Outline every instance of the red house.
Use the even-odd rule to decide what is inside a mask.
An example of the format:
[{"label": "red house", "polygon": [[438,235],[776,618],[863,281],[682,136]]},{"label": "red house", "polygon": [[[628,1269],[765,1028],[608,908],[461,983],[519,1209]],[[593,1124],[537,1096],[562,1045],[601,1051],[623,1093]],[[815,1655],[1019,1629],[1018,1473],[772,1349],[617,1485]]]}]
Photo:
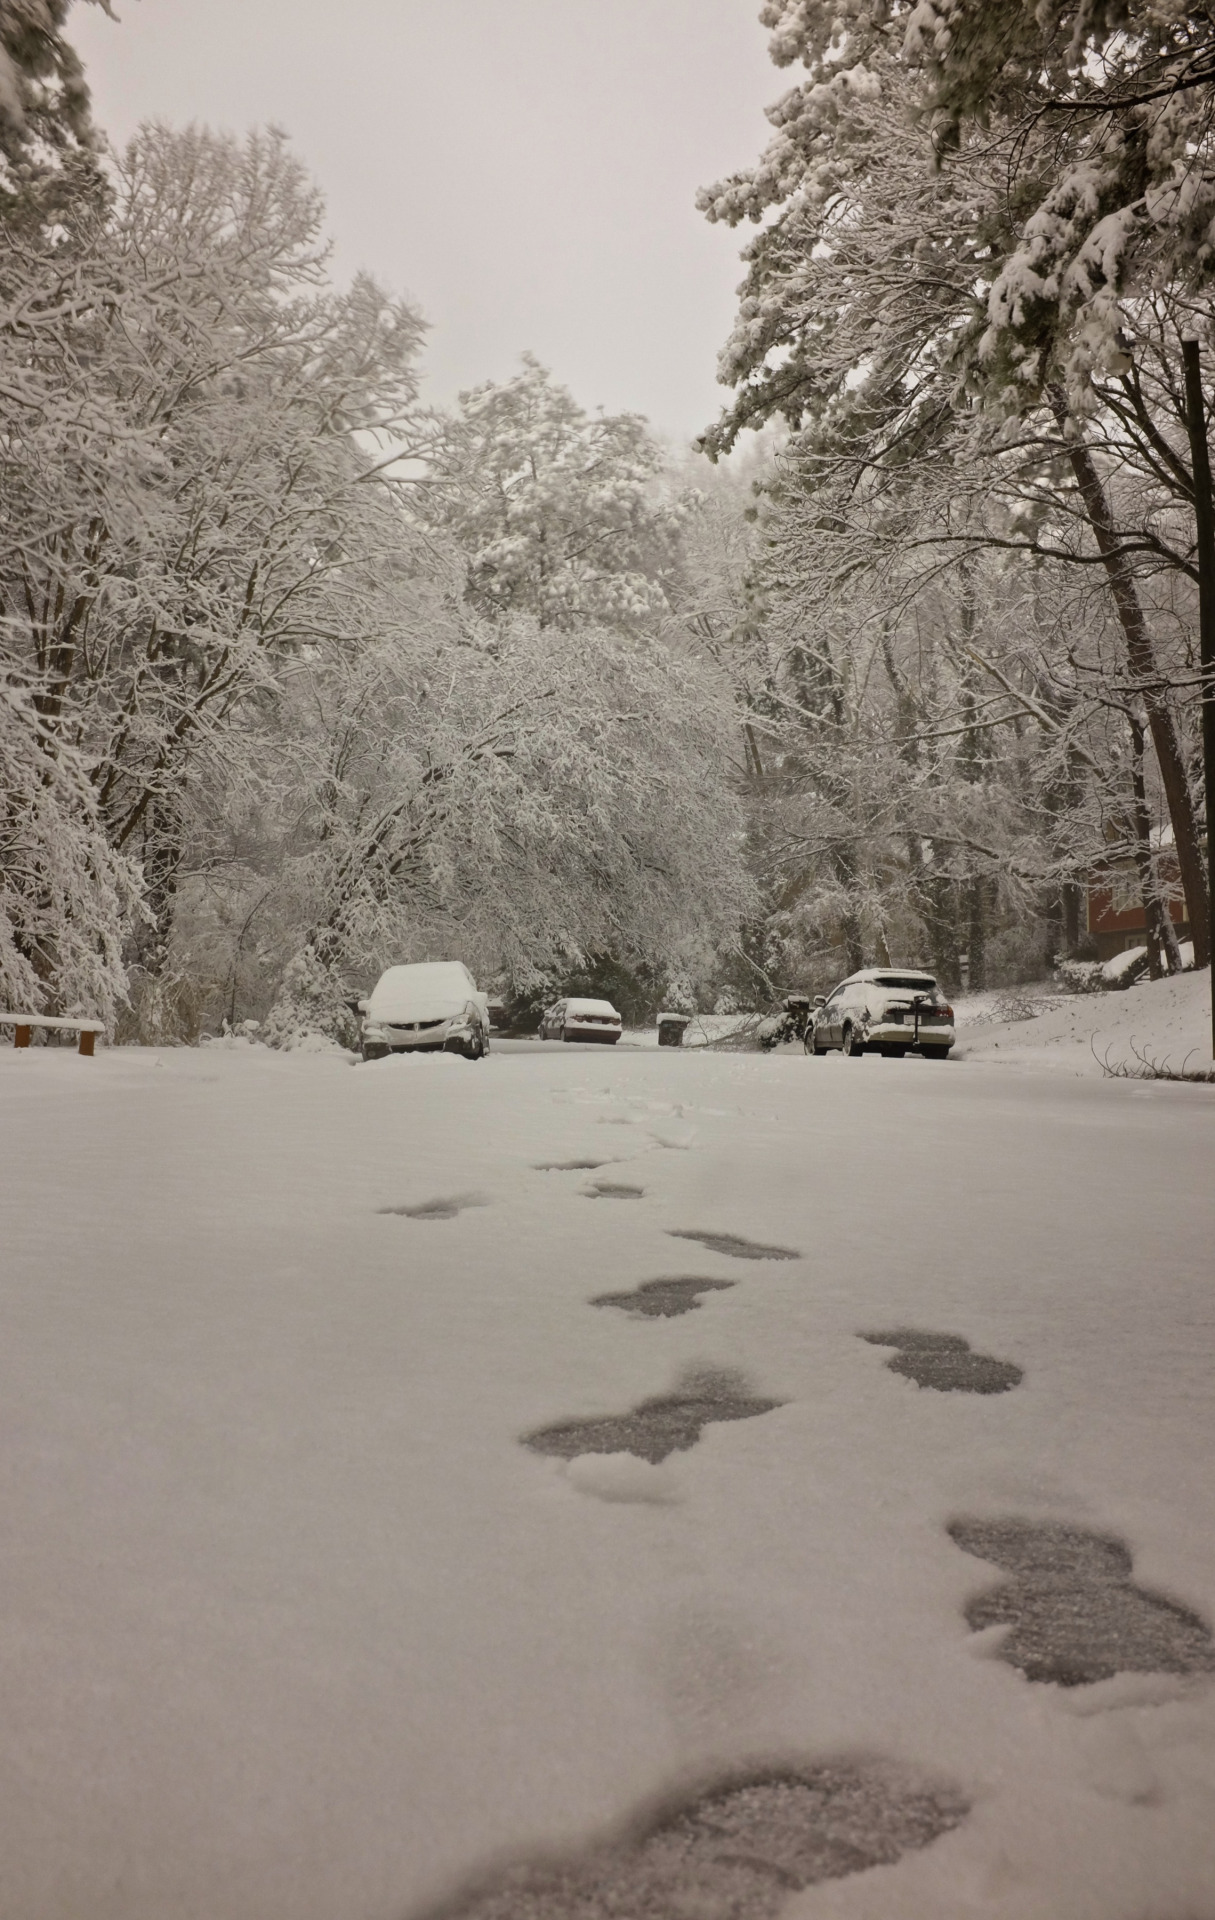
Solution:
[{"label": "red house", "polygon": [[[1137,869],[1132,859],[1112,861],[1090,877],[1086,897],[1086,926],[1099,960],[1105,961],[1128,949],[1146,944],[1146,924]],[[1180,941],[1190,939],[1190,929],[1184,900],[1171,898],[1167,904]],[[1179,875],[1175,859],[1166,848],[1159,858],[1160,880],[1167,892],[1173,893]]]}]

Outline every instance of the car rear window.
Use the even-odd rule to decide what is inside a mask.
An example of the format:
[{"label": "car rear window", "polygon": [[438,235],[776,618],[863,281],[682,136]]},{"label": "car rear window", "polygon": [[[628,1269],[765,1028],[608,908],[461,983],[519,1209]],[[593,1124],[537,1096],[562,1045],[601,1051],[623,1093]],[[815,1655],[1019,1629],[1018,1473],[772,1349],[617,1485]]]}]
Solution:
[{"label": "car rear window", "polygon": [[924,975],[889,974],[875,977],[874,985],[886,988],[905,989],[915,991],[935,991],[937,984],[934,978]]}]

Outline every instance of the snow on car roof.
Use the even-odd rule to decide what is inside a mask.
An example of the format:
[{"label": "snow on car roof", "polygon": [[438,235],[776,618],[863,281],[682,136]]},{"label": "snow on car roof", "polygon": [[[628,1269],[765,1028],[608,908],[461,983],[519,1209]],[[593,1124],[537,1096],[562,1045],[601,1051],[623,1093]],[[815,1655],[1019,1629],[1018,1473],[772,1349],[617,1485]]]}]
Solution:
[{"label": "snow on car roof", "polygon": [[405,964],[389,967],[381,975],[376,989],[390,985],[411,983],[425,989],[436,988],[451,991],[463,991],[476,986],[464,963],[449,961]]},{"label": "snow on car roof", "polygon": [[587,998],[569,998],[565,1003],[567,1012],[575,1014],[605,1014],[620,1017],[617,1009],[608,1000]]},{"label": "snow on car roof", "polygon": [[933,986],[937,984],[935,976],[919,969],[888,966],[862,969],[849,976],[845,984],[865,982],[881,982],[900,985],[923,982]]}]

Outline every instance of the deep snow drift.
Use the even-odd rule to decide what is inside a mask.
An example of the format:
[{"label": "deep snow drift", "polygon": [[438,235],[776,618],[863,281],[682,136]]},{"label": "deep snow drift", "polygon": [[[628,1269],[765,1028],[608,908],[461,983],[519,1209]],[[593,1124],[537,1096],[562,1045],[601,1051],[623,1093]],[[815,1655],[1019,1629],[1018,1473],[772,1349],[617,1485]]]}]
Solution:
[{"label": "deep snow drift", "polygon": [[[1211,1089],[1015,1072],[983,1064],[560,1048],[376,1062],[215,1047],[195,1052],[0,1052],[4,1607],[0,1636],[0,1913],[25,1920],[406,1920],[486,1875],[565,1873],[671,1873],[672,1848],[709,1875],[679,1920],[708,1920],[725,1853],[751,1907],[807,1920],[1204,1920],[1215,1911],[1215,1685],[1207,1667],[1215,1591]],[[600,1441],[652,1401],[685,1407],[678,1444],[656,1463],[631,1451],[545,1452],[523,1442],[587,1422]],[[1076,1613],[1058,1585],[1090,1593],[1102,1666],[1034,1680]],[[826,1840],[780,1828],[816,1796],[838,1827]],[[619,1310],[664,1278],[680,1311]],[[911,1838],[865,1853],[892,1805]]]}]

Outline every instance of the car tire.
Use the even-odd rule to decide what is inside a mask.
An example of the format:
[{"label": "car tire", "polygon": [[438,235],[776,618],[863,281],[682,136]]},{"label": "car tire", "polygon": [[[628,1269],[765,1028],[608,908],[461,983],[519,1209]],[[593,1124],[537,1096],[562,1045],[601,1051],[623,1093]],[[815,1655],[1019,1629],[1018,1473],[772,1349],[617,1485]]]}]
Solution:
[{"label": "car tire", "polygon": [[909,1049],[905,1046],[883,1045],[879,1050],[881,1057],[888,1059],[900,1060],[904,1058]]},{"label": "car tire", "polygon": [[856,1058],[863,1057],[865,1050],[863,1042],[859,1039],[856,1028],[849,1022],[843,1029],[842,1051],[845,1057]]},{"label": "car tire", "polygon": [[949,1047],[941,1047],[935,1046],[921,1048],[922,1057],[926,1059],[947,1059],[951,1050]]}]

